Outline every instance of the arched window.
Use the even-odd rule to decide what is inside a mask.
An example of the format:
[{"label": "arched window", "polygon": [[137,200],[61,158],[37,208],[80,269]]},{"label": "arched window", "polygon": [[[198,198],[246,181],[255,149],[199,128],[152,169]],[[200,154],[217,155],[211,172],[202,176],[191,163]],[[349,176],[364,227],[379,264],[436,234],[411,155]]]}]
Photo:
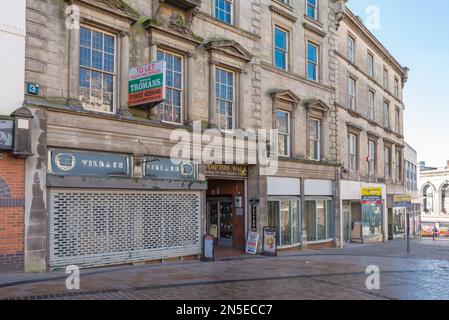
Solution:
[{"label": "arched window", "polygon": [[424,212],[428,213],[433,212],[434,200],[433,202],[434,193],[433,189],[431,185],[426,185],[423,190],[423,204]]},{"label": "arched window", "polygon": [[442,196],[442,200],[441,204],[442,212],[445,213],[449,213],[449,183],[446,183],[442,188],[442,192],[441,190]]}]

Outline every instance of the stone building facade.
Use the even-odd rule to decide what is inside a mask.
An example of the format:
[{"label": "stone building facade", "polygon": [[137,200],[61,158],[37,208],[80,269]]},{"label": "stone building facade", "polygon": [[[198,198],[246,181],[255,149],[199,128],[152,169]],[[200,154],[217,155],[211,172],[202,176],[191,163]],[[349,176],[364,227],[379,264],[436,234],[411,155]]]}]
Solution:
[{"label": "stone building facade", "polygon": [[[394,195],[405,195],[403,171],[404,155],[403,115],[405,108],[403,101],[403,89],[407,79],[407,68],[400,65],[395,59],[364,25],[362,21],[348,9],[343,9],[338,15],[338,39],[335,51],[337,58],[337,100],[339,156],[343,163],[341,187],[342,213],[342,233],[345,241],[383,241],[391,233],[388,228],[392,225],[393,218],[396,214],[394,206]],[[375,188],[382,193],[383,206],[374,209],[372,205],[361,205],[361,188]]]},{"label": "stone building facade", "polygon": [[[418,188],[421,201],[421,219],[423,235],[432,236],[430,228],[436,225],[438,229],[442,231],[441,235],[448,236],[447,232],[449,228],[449,160],[446,166],[447,167],[426,169],[424,168],[420,169],[419,174]],[[423,166],[425,167],[425,162]]]},{"label": "stone building facade", "polygon": [[[27,95],[25,105],[33,113],[32,134],[32,156],[26,160],[25,191],[25,266],[27,271],[42,271],[77,264],[83,267],[154,260],[197,258],[202,252],[202,236],[209,233],[215,236],[219,246],[244,249],[248,231],[257,231],[261,236],[265,226],[277,227],[279,248],[331,247],[341,245],[343,237],[341,177],[349,182],[371,182],[388,184],[390,194],[400,191],[399,181],[392,179],[381,183],[383,143],[391,145],[393,152],[403,145],[402,128],[396,132],[380,125],[381,117],[369,123],[361,112],[350,112],[345,108],[348,90],[338,83],[347,83],[348,69],[362,79],[363,73],[345,60],[346,29],[352,28],[362,44],[366,41],[376,56],[376,71],[385,62],[390,71],[391,82],[395,74],[403,84],[406,72],[359,22],[352,25],[354,17],[345,7],[344,0],[255,0],[247,1],[225,0],[98,0],[27,0],[26,81],[40,84],[40,95]],[[178,154],[180,164],[167,163],[178,141],[171,138],[175,130],[182,130],[195,139],[195,132],[215,129],[216,136],[227,132],[235,140],[236,154],[248,152],[251,135],[248,130],[278,129],[277,136],[270,136],[270,142],[278,141],[278,172],[266,175],[259,162],[204,163],[196,158],[201,151],[194,143],[190,154]],[[164,102],[149,107],[129,107],[129,69],[156,61],[166,61],[166,98]],[[378,138],[379,159],[377,180],[367,180],[367,169],[360,155],[360,169],[356,176],[348,176],[342,166],[347,167],[347,130],[362,127],[357,134],[366,138],[366,132]],[[373,82],[381,100],[386,97],[403,109],[401,97],[396,98]],[[238,139],[245,141],[244,146],[237,144]],[[361,152],[365,143],[360,142]]]}]

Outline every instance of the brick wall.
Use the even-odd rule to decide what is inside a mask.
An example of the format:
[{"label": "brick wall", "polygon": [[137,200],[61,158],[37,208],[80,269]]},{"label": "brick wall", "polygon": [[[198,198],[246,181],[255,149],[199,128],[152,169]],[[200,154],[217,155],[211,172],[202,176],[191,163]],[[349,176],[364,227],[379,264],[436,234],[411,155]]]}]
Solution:
[{"label": "brick wall", "polygon": [[9,156],[7,152],[1,152],[0,155],[0,265],[8,264],[17,265],[23,268],[24,250],[24,160]]}]

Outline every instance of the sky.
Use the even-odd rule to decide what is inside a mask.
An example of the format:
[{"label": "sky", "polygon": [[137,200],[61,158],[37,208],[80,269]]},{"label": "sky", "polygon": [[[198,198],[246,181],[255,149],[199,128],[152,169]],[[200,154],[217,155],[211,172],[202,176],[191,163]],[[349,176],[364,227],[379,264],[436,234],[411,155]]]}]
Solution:
[{"label": "sky", "polygon": [[379,8],[379,27],[369,29],[402,65],[410,68],[409,79],[405,86],[404,97],[405,106],[404,117],[404,127],[405,139],[418,153],[418,161],[425,161],[428,166],[444,167],[449,159],[449,136],[445,135],[449,127],[449,101],[447,97],[449,93],[449,0],[433,0],[431,5],[427,6],[420,0],[348,0],[348,6],[353,12],[364,20],[366,25],[370,25],[372,15],[369,6],[375,6]]}]

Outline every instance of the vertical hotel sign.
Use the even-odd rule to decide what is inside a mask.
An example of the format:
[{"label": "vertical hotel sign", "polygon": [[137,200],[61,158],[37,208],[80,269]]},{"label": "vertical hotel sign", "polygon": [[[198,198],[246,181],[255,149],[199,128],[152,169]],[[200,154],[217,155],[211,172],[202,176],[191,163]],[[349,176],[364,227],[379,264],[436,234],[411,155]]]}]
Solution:
[{"label": "vertical hotel sign", "polygon": [[129,106],[136,106],[156,102],[163,101],[165,98],[165,75],[166,61],[158,61],[139,67],[131,68],[129,74]]},{"label": "vertical hotel sign", "polygon": [[361,193],[361,203],[364,205],[382,205],[383,201],[382,200],[382,188],[380,187],[374,187],[370,188],[362,188]]}]

